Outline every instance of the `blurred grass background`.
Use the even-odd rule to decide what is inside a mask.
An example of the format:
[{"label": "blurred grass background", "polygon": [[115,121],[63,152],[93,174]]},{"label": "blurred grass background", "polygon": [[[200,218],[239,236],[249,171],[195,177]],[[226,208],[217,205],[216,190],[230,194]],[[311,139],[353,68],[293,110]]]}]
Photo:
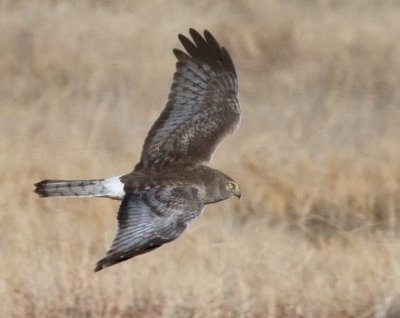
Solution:
[{"label": "blurred grass background", "polygon": [[[388,317],[400,317],[400,245],[398,236],[400,205],[400,94],[398,88],[400,76],[400,5],[395,1],[301,1],[174,1],[160,0],[149,2],[134,0],[110,1],[26,1],[1,0],[0,5],[0,238],[0,292],[2,317]],[[94,274],[92,270],[96,261],[104,255],[115,234],[118,202],[104,199],[39,199],[32,193],[33,183],[45,178],[64,179],[106,177],[129,172],[139,159],[141,147],[148,130],[165,104],[175,64],[171,49],[179,46],[177,33],[188,34],[189,27],[210,30],[221,44],[229,50],[238,71],[243,116],[239,131],[224,141],[214,157],[212,165],[228,174],[241,184],[242,200],[230,200],[208,207],[203,215],[191,225],[180,239],[153,252]]]}]

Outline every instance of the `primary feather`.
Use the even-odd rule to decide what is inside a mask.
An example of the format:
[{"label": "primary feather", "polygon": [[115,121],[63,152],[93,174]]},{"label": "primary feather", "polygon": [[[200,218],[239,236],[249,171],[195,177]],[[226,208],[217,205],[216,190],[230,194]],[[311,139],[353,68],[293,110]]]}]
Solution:
[{"label": "primary feather", "polygon": [[232,132],[237,128],[240,118],[240,106],[238,100],[238,85],[236,71],[228,53],[215,39],[208,31],[204,31],[204,39],[196,30],[190,29],[193,42],[184,36],[179,34],[180,40],[188,54],[175,48],[174,53],[178,60],[171,89],[166,107],[152,127],[145,141],[140,160],[135,169],[141,169],[155,165],[162,166],[176,162],[207,163],[210,159],[216,147],[227,133]]}]

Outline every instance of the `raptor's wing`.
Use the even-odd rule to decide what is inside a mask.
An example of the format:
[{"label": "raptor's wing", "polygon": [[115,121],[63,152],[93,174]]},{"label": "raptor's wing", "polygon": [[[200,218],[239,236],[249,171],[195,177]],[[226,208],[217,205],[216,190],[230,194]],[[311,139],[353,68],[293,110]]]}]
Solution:
[{"label": "raptor's wing", "polygon": [[160,246],[177,238],[185,229],[190,221],[202,213],[203,207],[198,196],[198,189],[190,187],[168,186],[159,186],[140,193],[130,194],[123,199],[118,214],[119,228],[113,243],[106,256],[97,263],[95,271],[98,271],[104,268],[126,260],[135,256],[146,253]]},{"label": "raptor's wing", "polygon": [[191,40],[180,34],[179,39],[187,52],[187,54],[175,48],[173,51],[178,60],[171,89],[166,107],[152,127],[144,143],[140,161],[135,168],[137,170],[152,166],[162,166],[174,162],[182,162],[193,163],[209,161],[216,147],[227,133],[232,132],[237,128],[240,118],[240,106],[238,100],[238,85],[236,71],[229,54],[225,48],[220,46],[213,36],[206,29],[203,36],[193,29],[190,29]]}]

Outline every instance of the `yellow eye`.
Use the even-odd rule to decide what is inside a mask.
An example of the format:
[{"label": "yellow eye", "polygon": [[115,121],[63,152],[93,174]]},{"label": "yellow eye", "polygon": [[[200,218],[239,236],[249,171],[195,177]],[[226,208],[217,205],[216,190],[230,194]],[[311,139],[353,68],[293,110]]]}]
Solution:
[{"label": "yellow eye", "polygon": [[235,187],[235,186],[232,182],[228,182],[227,185],[227,189],[230,191],[234,189]]}]

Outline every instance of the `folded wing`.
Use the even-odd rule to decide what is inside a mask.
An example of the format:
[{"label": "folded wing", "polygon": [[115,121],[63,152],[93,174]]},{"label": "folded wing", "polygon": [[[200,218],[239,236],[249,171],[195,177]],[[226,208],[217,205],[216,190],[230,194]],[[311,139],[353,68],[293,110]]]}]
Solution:
[{"label": "folded wing", "polygon": [[96,266],[95,271],[99,271],[105,267],[113,265],[138,255],[146,253],[160,246],[177,238],[186,228],[189,222],[202,213],[203,207],[198,196],[198,189],[191,187],[167,186],[159,186],[140,193],[130,194],[125,197],[121,204],[118,214],[118,220],[119,226],[117,234],[110,249],[107,253],[106,257],[99,261]]},{"label": "folded wing", "polygon": [[166,107],[152,127],[144,143],[140,161],[135,168],[137,170],[152,166],[162,166],[175,162],[185,162],[192,163],[209,161],[216,147],[226,134],[233,131],[237,128],[240,118],[240,106],[238,100],[238,87],[236,71],[229,55],[225,48],[221,47],[215,39],[208,31],[204,31],[204,37],[194,30],[190,29],[191,40],[180,34],[179,39],[187,52],[187,54],[177,49],[173,51],[178,60],[173,82]]}]

